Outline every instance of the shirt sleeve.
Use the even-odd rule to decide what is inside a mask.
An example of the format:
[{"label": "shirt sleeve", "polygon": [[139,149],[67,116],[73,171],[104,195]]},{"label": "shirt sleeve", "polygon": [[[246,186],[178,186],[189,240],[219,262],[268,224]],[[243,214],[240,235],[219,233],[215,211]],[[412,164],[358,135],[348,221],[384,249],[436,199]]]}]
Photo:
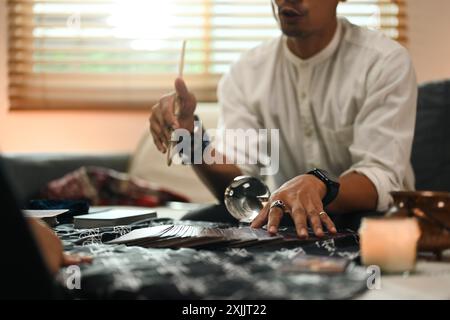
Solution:
[{"label": "shirt sleeve", "polygon": [[350,148],[353,166],[341,175],[351,172],[355,172],[365,175],[374,185],[378,194],[377,211],[386,211],[392,202],[391,191],[401,190],[406,187],[406,178],[410,165],[410,158],[415,125],[417,102],[417,83],[413,66],[406,49],[400,48],[390,54],[376,65],[368,75],[367,86],[367,96],[355,120],[354,127],[354,140]]},{"label": "shirt sleeve", "polygon": [[214,145],[217,151],[225,155],[229,161],[238,166],[244,175],[248,175],[256,177],[261,177],[260,173],[262,165],[260,159],[265,156],[258,153],[258,145],[265,142],[265,137],[258,135],[259,130],[262,126],[255,112],[251,108],[246,98],[245,90],[242,83],[245,75],[239,62],[231,67],[229,73],[223,76],[219,84],[218,91],[218,100],[220,108],[220,112],[217,131],[213,140]]}]

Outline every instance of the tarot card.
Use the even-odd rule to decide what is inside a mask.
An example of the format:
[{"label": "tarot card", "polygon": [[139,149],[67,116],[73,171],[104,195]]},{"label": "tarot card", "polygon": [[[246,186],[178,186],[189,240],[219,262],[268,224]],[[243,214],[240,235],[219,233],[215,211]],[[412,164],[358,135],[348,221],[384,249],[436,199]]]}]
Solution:
[{"label": "tarot card", "polygon": [[144,240],[154,239],[158,238],[173,227],[173,225],[162,225],[160,226],[155,226],[147,228],[136,229],[120,237],[108,242],[110,244],[132,244]]},{"label": "tarot card", "polygon": [[287,264],[281,267],[280,271],[284,273],[310,273],[333,274],[337,274],[344,273],[349,265],[350,260],[344,258],[321,256],[316,256],[300,254],[295,257]]}]

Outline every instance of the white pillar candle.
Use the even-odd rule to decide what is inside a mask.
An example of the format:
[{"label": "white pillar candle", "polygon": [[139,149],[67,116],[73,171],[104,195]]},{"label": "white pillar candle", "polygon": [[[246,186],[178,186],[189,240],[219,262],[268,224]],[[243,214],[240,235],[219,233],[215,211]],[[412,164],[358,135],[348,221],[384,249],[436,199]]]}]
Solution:
[{"label": "white pillar candle", "polygon": [[362,220],[359,232],[360,238],[360,250],[362,263],[367,266],[372,265],[376,265],[386,272],[402,272],[414,269],[417,253],[417,243],[420,236],[420,228],[418,222],[415,218],[384,218],[380,219],[366,218]]}]

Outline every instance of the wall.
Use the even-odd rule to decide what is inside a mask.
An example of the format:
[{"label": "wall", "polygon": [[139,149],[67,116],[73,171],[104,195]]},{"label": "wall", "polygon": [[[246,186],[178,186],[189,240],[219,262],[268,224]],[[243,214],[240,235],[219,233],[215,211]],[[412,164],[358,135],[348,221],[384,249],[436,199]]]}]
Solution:
[{"label": "wall", "polygon": [[[8,111],[6,73],[6,19],[5,0],[0,0],[0,150],[17,152],[26,151],[83,151],[88,152],[99,151],[130,151],[134,149],[142,133],[146,131],[148,112],[142,111]],[[444,78],[450,78],[450,0],[408,0],[409,34],[409,46],[420,82]]]},{"label": "wall", "polygon": [[409,38],[409,47],[416,69],[419,81],[421,82],[439,79],[450,78],[450,0],[407,0],[408,10]]},{"label": "wall", "polygon": [[8,108],[7,93],[7,83],[6,79],[7,75],[6,68],[6,46],[7,44],[5,40],[6,38],[6,14],[4,6],[4,0],[0,0],[0,149],[2,144],[3,139],[3,135],[1,135],[1,131],[4,126],[5,116],[7,112]]},{"label": "wall", "polygon": [[11,152],[50,152],[54,151],[81,152],[114,152],[133,151],[143,133],[147,132],[148,110],[136,111],[9,111],[7,95],[6,48],[6,0],[0,0],[0,150]]}]

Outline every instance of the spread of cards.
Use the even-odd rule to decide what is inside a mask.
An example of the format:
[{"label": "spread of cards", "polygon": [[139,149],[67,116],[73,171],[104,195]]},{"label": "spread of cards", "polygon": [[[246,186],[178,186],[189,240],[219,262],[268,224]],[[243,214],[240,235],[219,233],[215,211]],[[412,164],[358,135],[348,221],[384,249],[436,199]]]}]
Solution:
[{"label": "spread of cards", "polygon": [[299,245],[315,241],[346,237],[350,233],[340,233],[332,235],[327,235],[323,238],[318,238],[311,234],[308,239],[301,239],[296,236],[295,232],[284,232],[282,231],[275,235],[271,235],[265,229],[256,229],[248,227],[238,227],[222,228],[191,225],[182,225],[166,224],[146,228],[136,229],[107,243],[112,244],[123,244],[133,246],[138,246],[150,248],[231,248],[264,247],[274,245]]}]

